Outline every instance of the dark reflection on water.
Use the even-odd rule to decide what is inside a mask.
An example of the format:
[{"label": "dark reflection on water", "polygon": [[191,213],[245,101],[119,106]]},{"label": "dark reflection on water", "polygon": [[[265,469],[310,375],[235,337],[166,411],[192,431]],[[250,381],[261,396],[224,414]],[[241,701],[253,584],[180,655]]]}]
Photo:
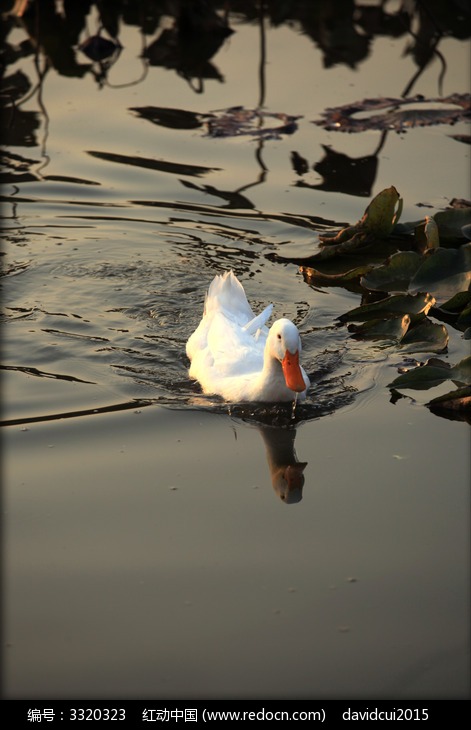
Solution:
[{"label": "dark reflection on water", "polygon": [[[15,5],[5,15],[4,42],[4,61],[6,68],[22,59],[36,57],[37,79],[29,79],[22,70],[5,76],[0,102],[5,110],[2,122],[4,140],[8,145],[30,147],[40,145],[37,137],[43,116],[47,126],[49,118],[42,91],[50,69],[68,78],[82,78],[90,74],[100,87],[111,84],[108,77],[114,66],[124,62],[119,39],[121,26],[126,25],[136,28],[142,39],[141,59],[145,70],[132,83],[139,84],[144,80],[148,66],[160,66],[172,71],[185,79],[197,94],[204,93],[204,81],[208,79],[224,82],[224,77],[212,61],[234,30],[230,23],[246,21],[260,26],[260,95],[258,109],[249,112],[261,120],[254,134],[270,134],[270,130],[263,130],[262,107],[265,99],[266,27],[292,23],[321,51],[325,69],[342,63],[354,69],[369,57],[374,37],[404,38],[406,53],[412,57],[417,68],[402,94],[408,96],[420,77],[433,61],[441,63],[440,86],[446,73],[446,61],[439,49],[442,39],[452,36],[461,39],[469,38],[469,10],[458,0],[450,2],[414,3],[389,12],[382,4],[377,7],[364,6],[359,2],[342,2],[341,7],[326,0],[315,3],[305,0],[289,3],[281,11],[278,3],[260,3],[258,8],[236,0],[230,3],[202,0],[182,0],[171,3],[140,2],[136,7],[95,3],[66,3],[62,6],[45,0],[35,0],[29,3]],[[375,177],[378,151],[367,157],[347,162],[344,155],[324,148],[325,156],[313,166],[326,180],[317,188],[367,196]],[[197,129],[206,121],[212,123],[215,114],[201,115],[189,110],[146,106],[130,108],[138,116],[172,129]],[[31,162],[27,158],[6,152],[5,159],[8,168],[3,174],[4,181],[27,181],[37,177],[27,172]],[[334,160],[348,172],[353,164],[361,165],[360,177],[367,177],[355,188],[350,179],[335,169]],[[237,120],[230,126],[218,124],[218,135],[239,134],[243,126]],[[19,24],[28,35],[19,46],[9,42],[9,35]],[[39,112],[26,111],[20,106],[36,94]],[[96,11],[94,34],[88,26],[88,18],[92,10]],[[296,150],[294,168],[299,175],[302,167],[296,163]],[[141,160],[140,164],[145,166],[156,161]],[[249,111],[241,109],[246,119]]]},{"label": "dark reflection on water", "polygon": [[296,433],[294,429],[288,430],[284,429],[260,428],[260,432],[265,444],[269,469],[273,487],[281,500],[287,504],[297,503],[301,501],[304,483],[304,471],[307,466],[307,462],[300,462],[297,457],[294,446]]},{"label": "dark reflection on water", "polygon": [[[459,0],[443,3],[438,0],[426,4],[415,2],[391,11],[383,5],[370,6],[355,2],[332,3],[326,0],[314,3],[309,0],[296,0],[280,8],[279,2],[266,2],[257,6],[233,0],[229,5],[221,0],[187,0],[158,4],[150,0],[133,5],[90,3],[65,3],[63,7],[46,0],[35,0],[22,6],[21,21],[30,34],[31,42],[25,42],[20,48],[10,49],[9,59],[13,60],[33,54],[35,49],[33,39],[39,39],[51,65],[62,75],[80,78],[90,73],[102,84],[109,68],[120,60],[120,25],[125,24],[138,28],[144,38],[155,36],[154,40],[147,41],[141,55],[152,65],[173,69],[193,85],[195,91],[203,92],[203,79],[212,78],[223,82],[223,76],[210,61],[233,31],[233,19],[257,22],[264,19],[274,27],[284,23],[296,23],[304,34],[322,51],[324,67],[342,64],[354,68],[368,57],[374,36],[405,37],[408,42],[407,50],[421,73],[438,54],[439,43],[445,37],[468,38],[470,32],[466,22],[467,8]],[[87,26],[87,16],[95,5],[97,10],[96,33],[91,33]],[[16,81],[15,87],[24,94],[27,82],[24,78]],[[16,24],[15,14],[6,16],[7,27]],[[91,63],[83,62],[85,57],[101,65],[99,74]],[[411,31],[413,24],[418,24],[418,31]],[[79,38],[85,30],[86,36],[81,43]]]}]

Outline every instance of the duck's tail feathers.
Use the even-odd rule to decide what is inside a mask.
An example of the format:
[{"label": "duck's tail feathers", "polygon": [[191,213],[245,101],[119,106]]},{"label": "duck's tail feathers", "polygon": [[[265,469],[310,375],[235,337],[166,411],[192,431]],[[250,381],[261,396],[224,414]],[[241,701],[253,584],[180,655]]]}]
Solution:
[{"label": "duck's tail feathers", "polygon": [[210,284],[205,301],[205,314],[220,310],[224,310],[247,321],[252,319],[254,315],[248,302],[244,289],[242,285],[234,274],[232,270],[230,270],[221,275],[217,275]]}]

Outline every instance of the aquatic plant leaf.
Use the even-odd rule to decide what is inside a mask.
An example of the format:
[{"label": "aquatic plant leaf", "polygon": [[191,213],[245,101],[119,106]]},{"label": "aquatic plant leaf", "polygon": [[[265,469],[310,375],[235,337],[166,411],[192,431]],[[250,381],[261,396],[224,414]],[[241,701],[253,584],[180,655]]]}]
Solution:
[{"label": "aquatic plant leaf", "polygon": [[448,249],[440,248],[432,250],[425,256],[422,264],[412,279],[408,290],[410,294],[427,291],[432,294],[436,299],[438,303],[446,302],[457,293],[468,290],[471,283],[471,242],[463,245],[458,249]]},{"label": "aquatic plant leaf", "polygon": [[[300,266],[300,271],[303,275],[304,279],[308,284],[319,287],[336,286],[348,287],[355,283],[359,282],[362,276],[366,274],[372,267],[366,264],[338,273],[325,273],[309,266]],[[361,288],[358,285],[358,288],[361,292]]]},{"label": "aquatic plant leaf", "polygon": [[429,409],[434,413],[453,420],[460,420],[471,423],[471,386],[466,386],[457,389],[446,394],[436,397],[426,404]]},{"label": "aquatic plant leaf", "polygon": [[446,302],[436,308],[435,316],[440,319],[451,324],[456,330],[465,331],[471,324],[471,290],[459,292]]},{"label": "aquatic plant leaf", "polygon": [[466,330],[464,334],[466,340],[470,338],[466,336],[466,332],[471,326],[471,302],[463,310],[459,316],[456,323],[459,329]]},{"label": "aquatic plant leaf", "polygon": [[359,223],[369,232],[379,237],[384,237],[389,235],[399,219],[402,211],[402,200],[395,186],[391,186],[383,190],[375,196],[366,209],[363,217]]},{"label": "aquatic plant leaf", "polygon": [[401,374],[387,386],[396,389],[409,388],[423,390],[439,385],[451,377],[451,369],[449,364],[432,357],[427,363],[418,366]]},{"label": "aquatic plant leaf", "polygon": [[455,365],[451,368],[452,378],[455,381],[457,381],[467,385],[471,385],[471,356],[468,356]]},{"label": "aquatic plant leaf", "polygon": [[319,242],[323,248],[311,258],[325,259],[354,252],[363,251],[378,240],[386,239],[391,233],[398,221],[402,211],[402,199],[394,186],[390,186],[376,195],[367,207],[362,217],[355,225],[345,227],[335,234],[327,233],[319,236]]},{"label": "aquatic plant leaf", "polygon": [[454,295],[440,306],[440,309],[447,312],[453,312],[458,313],[463,311],[471,302],[471,291],[462,291]]},{"label": "aquatic plant leaf", "polygon": [[464,207],[462,208],[451,208],[435,213],[433,218],[438,227],[439,234],[441,242],[467,239],[467,235],[462,230],[471,224],[471,207]]},{"label": "aquatic plant leaf", "polygon": [[421,255],[413,251],[401,251],[389,257],[385,263],[370,270],[366,275],[361,278],[360,282],[366,289],[390,292],[403,292],[407,291],[411,280],[417,271],[423,260]]},{"label": "aquatic plant leaf", "polygon": [[435,219],[429,216],[426,216],[425,221],[424,232],[427,245],[428,249],[435,249],[440,246],[439,229]]},{"label": "aquatic plant leaf", "polygon": [[375,303],[363,305],[353,309],[338,318],[342,322],[353,321],[367,321],[372,319],[387,318],[396,316],[399,314],[406,314],[413,315],[426,314],[436,301],[429,293],[423,294],[421,293],[414,296],[408,294],[404,295],[394,295]]},{"label": "aquatic plant leaf", "polygon": [[371,320],[358,325],[350,324],[348,328],[350,332],[354,333],[358,337],[366,339],[381,340],[388,340],[398,342],[403,338],[409,327],[411,320],[410,315],[407,314],[389,319],[379,320]]},{"label": "aquatic plant leaf", "polygon": [[409,329],[401,341],[400,346],[401,350],[407,352],[428,352],[441,353],[445,351],[447,347],[449,338],[448,332],[445,326],[437,323],[433,323],[428,319],[425,318],[421,323]]}]

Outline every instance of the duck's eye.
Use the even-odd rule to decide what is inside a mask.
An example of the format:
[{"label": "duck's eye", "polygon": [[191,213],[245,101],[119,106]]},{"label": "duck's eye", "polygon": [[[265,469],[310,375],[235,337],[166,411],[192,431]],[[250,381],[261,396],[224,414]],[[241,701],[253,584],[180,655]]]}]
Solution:
[{"label": "duck's eye", "polygon": [[281,334],[277,334],[277,337],[280,341],[282,338]]}]

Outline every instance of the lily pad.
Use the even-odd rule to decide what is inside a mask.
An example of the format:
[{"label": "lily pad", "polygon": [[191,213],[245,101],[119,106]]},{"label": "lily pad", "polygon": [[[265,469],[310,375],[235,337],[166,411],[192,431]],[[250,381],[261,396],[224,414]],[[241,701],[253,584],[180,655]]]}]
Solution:
[{"label": "lily pad", "polygon": [[325,273],[314,268],[306,266],[300,266],[300,271],[303,275],[305,282],[311,285],[320,287],[339,286],[351,289],[353,287],[361,291],[361,287],[359,285],[360,279],[365,273],[369,271],[371,267],[367,265],[363,265],[343,272],[335,273]]},{"label": "lily pad", "polygon": [[433,217],[426,216],[425,220],[424,231],[426,241],[428,249],[437,249],[440,245],[439,229],[437,223]]},{"label": "lily pad", "polygon": [[[456,323],[457,327],[461,330],[465,332],[471,327],[471,302],[463,310],[459,316]],[[469,339],[469,336],[464,338]]]},{"label": "lily pad", "polygon": [[426,406],[434,413],[453,420],[460,420],[471,423],[471,386],[468,385],[432,399]]},{"label": "lily pad", "polygon": [[451,368],[452,376],[452,380],[459,382],[469,385],[471,385],[471,356],[465,358]]},{"label": "lily pad", "polygon": [[[361,248],[375,239],[387,238],[391,233],[394,227],[398,223],[402,210],[402,199],[394,186],[390,186],[379,193],[371,200],[362,217],[355,225],[346,227],[333,236],[331,234],[319,235],[320,245],[336,247],[335,254],[351,252],[357,248]],[[324,255],[332,255],[332,251]]]},{"label": "lily pad", "polygon": [[365,322],[359,325],[351,324],[348,326],[349,331],[362,338],[367,339],[387,341],[400,342],[408,330],[411,320],[410,315],[406,314],[401,317],[396,317],[391,319],[381,320],[373,320]]},{"label": "lily pad", "polygon": [[354,321],[366,321],[374,319],[388,318],[395,317],[399,314],[420,315],[426,315],[435,302],[435,300],[429,293],[413,295],[394,295],[373,304],[366,304],[351,310],[338,318],[341,322]]},{"label": "lily pad", "polygon": [[445,302],[441,305],[440,309],[447,312],[458,313],[463,311],[471,302],[471,291],[462,291],[455,294],[452,298]]},{"label": "lily pad", "polygon": [[471,386],[471,357],[466,357],[454,366],[451,366],[446,362],[437,358],[431,358],[425,363],[407,371],[398,376],[388,387],[397,388],[403,388],[426,389],[436,386],[447,380],[451,380],[462,385]]},{"label": "lily pad", "polygon": [[416,273],[423,261],[422,256],[414,251],[401,251],[389,257],[385,263],[372,269],[361,278],[360,282],[366,289],[389,292],[407,292],[410,282]]},{"label": "lily pad", "polygon": [[440,353],[445,352],[448,344],[449,336],[446,327],[441,324],[431,322],[429,319],[425,318],[421,323],[416,326],[409,329],[401,341],[400,346],[402,351],[409,352],[429,352]]},{"label": "lily pad", "polygon": [[402,388],[425,390],[439,385],[450,378],[451,370],[449,364],[434,358],[429,360],[426,364],[416,367],[400,375],[388,385],[389,388],[404,389]]},{"label": "lily pad", "polygon": [[399,219],[402,211],[402,200],[395,186],[391,186],[383,190],[372,200],[365,211],[364,216],[358,224],[364,226],[367,231],[379,237],[389,236]]},{"label": "lily pad", "polygon": [[435,213],[433,217],[438,227],[439,237],[442,242],[451,241],[467,238],[466,231],[468,226],[471,225],[471,207],[463,208],[451,208]]},{"label": "lily pad", "polygon": [[471,282],[471,242],[463,245],[458,249],[448,249],[440,248],[432,250],[425,256],[423,262],[411,281],[408,290],[410,294],[427,291],[432,294],[439,304],[447,301],[456,294],[469,289]]}]

